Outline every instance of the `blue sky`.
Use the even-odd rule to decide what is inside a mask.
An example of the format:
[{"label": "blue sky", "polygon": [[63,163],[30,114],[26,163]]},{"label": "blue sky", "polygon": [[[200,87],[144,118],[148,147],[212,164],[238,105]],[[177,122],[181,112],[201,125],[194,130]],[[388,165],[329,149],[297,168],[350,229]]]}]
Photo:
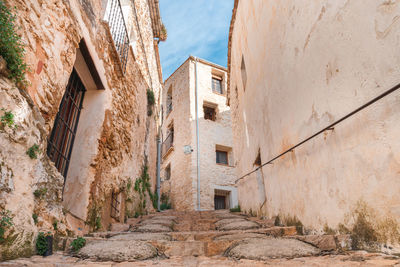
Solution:
[{"label": "blue sky", "polygon": [[169,36],[165,42],[160,42],[160,55],[163,72],[163,79],[166,79],[191,55],[199,57],[223,66],[227,66],[227,48],[230,22],[234,0],[159,0],[162,21],[166,27]]}]

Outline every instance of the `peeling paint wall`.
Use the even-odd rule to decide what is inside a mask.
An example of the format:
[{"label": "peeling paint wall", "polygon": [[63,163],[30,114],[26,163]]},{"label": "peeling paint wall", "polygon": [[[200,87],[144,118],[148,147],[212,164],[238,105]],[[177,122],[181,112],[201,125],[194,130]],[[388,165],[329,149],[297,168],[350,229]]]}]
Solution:
[{"label": "peeling paint wall", "polygon": [[[226,69],[201,60],[198,63],[198,98],[200,149],[200,189],[201,209],[208,210],[214,210],[214,193],[215,189],[230,191],[233,196],[231,206],[236,206],[237,202],[235,197],[236,189],[233,185],[235,174],[234,164],[235,160],[234,154],[229,151],[229,166],[216,164],[216,146],[221,146],[232,149],[232,134],[230,109],[226,104]],[[173,122],[174,128],[174,150],[169,154],[165,156],[162,165],[162,178],[166,168],[170,163],[171,169],[171,180],[162,182],[162,191],[169,192],[174,208],[181,210],[190,210],[197,209],[197,147],[196,130],[195,65],[194,60],[190,57],[165,82],[163,94],[163,104],[166,108],[167,91],[172,89],[173,110],[168,116],[164,107],[163,137],[167,137],[167,127]],[[223,78],[222,84],[224,94],[217,94],[212,91],[211,82],[213,72]],[[216,120],[214,121],[204,119],[203,104],[216,108]],[[184,154],[184,146],[190,146],[194,151],[189,154]]]},{"label": "peeling paint wall", "polygon": [[[254,162],[260,149],[262,163],[266,162],[387,90],[399,82],[400,66],[400,56],[397,52],[400,42],[400,1],[320,1],[316,2],[298,1],[243,0],[238,2],[235,20],[231,29],[229,102],[232,109],[234,153],[240,156],[237,162],[237,178],[255,169]],[[393,217],[400,221],[400,203],[398,179],[400,175],[400,144],[397,140],[400,133],[400,128],[397,122],[400,111],[400,92],[395,92],[336,126],[333,131],[328,131],[262,168],[267,202],[263,205],[254,193],[260,185],[255,173],[238,182],[239,202],[244,210],[250,210],[270,216],[279,214],[297,216],[306,227],[320,230],[326,224],[333,228],[344,221],[345,214],[351,211],[359,200],[363,200],[383,218]],[[244,87],[241,69],[243,56],[247,80]]]}]

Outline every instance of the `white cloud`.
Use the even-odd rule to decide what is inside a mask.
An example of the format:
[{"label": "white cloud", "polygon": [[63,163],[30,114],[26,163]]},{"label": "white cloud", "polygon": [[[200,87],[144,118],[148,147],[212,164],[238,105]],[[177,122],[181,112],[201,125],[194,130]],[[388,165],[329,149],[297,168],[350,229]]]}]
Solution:
[{"label": "white cloud", "polygon": [[161,62],[163,69],[163,75],[165,79],[186,60],[189,55],[197,56],[221,65],[226,66],[227,62],[227,48],[229,31],[229,27],[233,5],[233,0],[160,0],[161,17],[168,31],[168,40],[160,43],[160,52]]}]

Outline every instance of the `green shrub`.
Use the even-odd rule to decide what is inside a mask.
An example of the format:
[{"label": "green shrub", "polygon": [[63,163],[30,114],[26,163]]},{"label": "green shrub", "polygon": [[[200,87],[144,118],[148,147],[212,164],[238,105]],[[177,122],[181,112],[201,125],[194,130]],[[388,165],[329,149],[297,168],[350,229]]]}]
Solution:
[{"label": "green shrub", "polygon": [[87,241],[83,238],[81,237],[77,237],[79,238],[74,239],[71,244],[71,246],[74,252],[76,252],[80,250],[81,248],[85,246],[86,242]]},{"label": "green shrub", "polygon": [[47,250],[47,241],[46,236],[43,232],[39,232],[36,242],[36,246],[37,254],[40,255],[44,256]]},{"label": "green shrub", "polygon": [[15,123],[14,120],[14,113],[13,115],[12,111],[6,111],[3,107],[1,110],[5,113],[0,117],[0,121],[2,125],[2,127],[8,126],[9,128],[13,127]]},{"label": "green shrub", "polygon": [[43,187],[44,188],[37,189],[35,190],[33,194],[34,194],[35,198],[42,199],[40,198],[44,197],[47,192],[47,188]]},{"label": "green shrub", "polygon": [[160,205],[160,210],[162,210],[171,209],[171,205],[170,200],[168,194],[164,193],[162,193],[160,199],[161,204]]},{"label": "green shrub", "polygon": [[169,203],[161,203],[160,206],[160,210],[164,210],[171,209],[171,204]]},{"label": "green shrub", "polygon": [[153,106],[155,103],[155,99],[154,92],[152,90],[148,89],[147,90],[147,99],[148,105]]},{"label": "green shrub", "polygon": [[13,226],[13,220],[12,216],[11,211],[7,210],[0,212],[0,243],[2,243],[5,239],[5,233],[9,228]]},{"label": "green shrub", "polygon": [[241,210],[240,205],[238,205],[235,207],[230,209],[231,212],[240,212]]},{"label": "green shrub", "polygon": [[37,154],[35,153],[39,152],[39,146],[36,144],[35,144],[29,148],[26,153],[31,159],[37,159]]},{"label": "green shrub", "polygon": [[27,65],[24,62],[24,56],[25,50],[22,42],[21,41],[21,37],[16,34],[16,26],[15,28],[16,15],[12,14],[11,10],[8,8],[2,0],[0,0],[0,54],[4,59],[10,72],[9,77],[11,79],[18,83],[26,85],[25,73],[27,69]]},{"label": "green shrub", "polygon": [[53,228],[56,232],[58,228],[58,222],[56,219],[53,223]]},{"label": "green shrub", "polygon": [[36,214],[32,214],[32,218],[33,218],[35,224],[39,223],[38,222],[38,215]]}]

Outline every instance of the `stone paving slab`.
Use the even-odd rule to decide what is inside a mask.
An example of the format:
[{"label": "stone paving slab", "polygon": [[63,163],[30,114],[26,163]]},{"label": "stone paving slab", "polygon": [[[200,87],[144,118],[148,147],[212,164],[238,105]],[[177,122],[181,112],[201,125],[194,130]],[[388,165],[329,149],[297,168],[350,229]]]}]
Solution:
[{"label": "stone paving slab", "polygon": [[110,238],[110,240],[138,240],[142,241],[157,240],[162,240],[171,241],[172,239],[172,237],[171,236],[167,234],[157,233],[141,233],[137,232],[139,233],[132,233],[117,235]]},{"label": "stone paving slab", "polygon": [[140,225],[136,227],[135,232],[151,232],[155,233],[166,232],[170,232],[173,230],[168,226],[157,224],[146,224],[144,225]]},{"label": "stone paving slab", "polygon": [[218,227],[216,228],[221,231],[234,230],[242,230],[255,229],[261,227],[257,223],[245,220],[240,220],[236,221],[232,221],[231,223],[224,224]]},{"label": "stone paving slab", "polygon": [[139,260],[143,260],[155,257],[158,255],[157,249],[153,246],[145,242],[133,240],[102,240],[98,241],[92,241],[87,244],[78,252],[76,256],[85,259],[89,259],[97,261],[107,261],[118,262]]},{"label": "stone paving slab", "polygon": [[225,255],[237,259],[243,259],[241,258],[256,260],[266,260],[276,258],[292,258],[310,256],[318,255],[320,252],[320,250],[308,244],[298,240],[294,239],[268,238],[263,239],[257,238],[247,239],[243,241],[240,241],[234,244],[226,251]]}]

